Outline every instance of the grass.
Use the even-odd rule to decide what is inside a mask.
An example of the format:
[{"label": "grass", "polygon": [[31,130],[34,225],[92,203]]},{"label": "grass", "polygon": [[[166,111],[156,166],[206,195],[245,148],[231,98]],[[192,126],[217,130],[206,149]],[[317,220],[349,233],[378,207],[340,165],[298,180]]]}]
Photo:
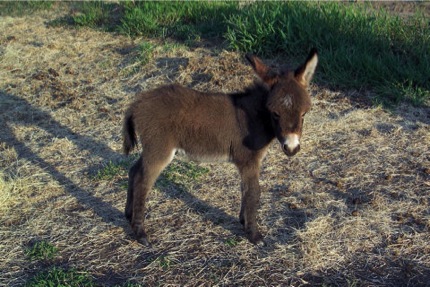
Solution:
[{"label": "grass", "polygon": [[[103,286],[105,285],[96,284],[89,272],[81,271],[74,268],[70,268],[68,269],[54,265],[52,260],[57,256],[59,251],[57,247],[47,241],[38,241],[30,244],[32,245],[27,248],[25,252],[28,258],[31,262],[38,261],[50,265],[48,268],[36,271],[36,274],[29,279],[24,286],[31,287],[46,287],[50,286],[55,287],[69,287],[77,286],[84,287]],[[156,261],[159,262],[159,266],[164,269],[169,268],[171,263],[167,257],[160,256]],[[141,286],[140,284],[129,282],[128,282],[114,286],[117,287],[136,287]]]},{"label": "grass", "polygon": [[172,264],[172,262],[169,258],[168,256],[161,256],[156,259],[156,260],[161,268],[165,270],[170,268]]},{"label": "grass", "polygon": [[182,190],[188,190],[194,185],[205,175],[209,172],[209,169],[201,166],[193,162],[189,162],[180,160],[174,160],[162,173],[157,181],[156,185],[162,188],[164,188],[173,183],[177,189]]},{"label": "grass", "polygon": [[130,160],[122,160],[115,162],[110,161],[105,164],[102,168],[98,170],[96,176],[95,174],[94,179],[99,180],[114,180],[118,178],[118,177],[122,177],[126,175],[127,173],[128,168],[130,168],[132,163],[132,162],[131,158]]},{"label": "grass", "polygon": [[44,262],[44,264],[50,264],[49,268],[36,271],[36,274],[29,279],[24,286],[31,287],[45,287],[49,286],[56,287],[80,286],[85,287],[90,287],[95,286],[93,280],[88,272],[83,272],[73,268],[71,269],[66,269],[54,265],[52,260],[58,255],[58,248],[47,241],[44,240],[31,243],[25,252],[29,260],[32,261]]},{"label": "grass", "polygon": [[[333,88],[365,90],[376,92],[375,103],[395,105],[402,101],[406,101],[418,106],[423,104],[430,99],[430,81],[427,74],[430,69],[430,29],[423,13],[416,12],[414,16],[407,19],[389,13],[382,9],[376,10],[366,3],[351,5],[340,3],[292,2],[262,2],[240,5],[236,2],[129,2],[113,3],[97,1],[70,4],[76,12],[71,17],[70,23],[77,26],[99,27],[108,31],[114,31],[133,37],[140,37],[164,39],[172,38],[192,46],[203,39],[222,39],[230,49],[246,52],[252,52],[265,57],[291,57],[295,59],[301,58],[313,47],[317,47],[320,55],[319,71],[316,80]],[[26,2],[15,5],[3,4],[5,13],[28,13],[34,10],[50,9],[52,2]],[[140,53],[139,60],[142,65],[147,64],[152,57],[155,46],[145,40],[139,47]]]},{"label": "grass", "polygon": [[139,36],[163,38],[172,37],[182,41],[187,40],[198,39],[201,37],[220,37],[224,31],[224,27],[223,18],[237,9],[238,4],[230,2],[221,2],[217,3],[203,2],[199,3],[193,2],[171,2],[167,4],[160,2],[137,2],[133,4],[130,3],[125,5],[124,15],[118,28],[120,32],[132,36]]},{"label": "grass", "polygon": [[[180,190],[190,188],[195,184],[205,175],[209,172],[209,169],[201,166],[194,162],[174,159],[162,173],[157,181],[156,186],[164,188],[173,184],[173,185]],[[126,188],[128,184],[127,182],[123,180],[127,175],[129,169],[137,158],[136,156],[115,162],[110,161],[105,164],[102,168],[98,170],[96,174],[93,178],[98,181],[119,181],[122,188]]]},{"label": "grass", "polygon": [[118,4],[108,2],[100,1],[89,1],[87,2],[73,2],[70,4],[73,9],[77,11],[77,12],[69,18],[69,16],[62,18],[63,22],[70,23],[79,27],[85,26],[86,27],[93,27],[91,28],[101,27],[105,30],[110,31],[115,31],[116,27],[119,23],[116,15],[122,11],[119,11],[120,7]]},{"label": "grass", "polygon": [[81,272],[75,269],[71,269],[67,270],[62,268],[57,267],[53,267],[46,271],[37,274],[25,285],[28,287],[73,287],[71,286],[89,287],[96,286],[92,279],[90,275],[85,272]]},{"label": "grass", "polygon": [[430,67],[430,31],[424,15],[418,13],[408,20],[390,14],[383,10],[373,10],[369,5],[344,5],[337,3],[286,2],[281,4],[277,3],[258,3],[244,7],[239,14],[226,19],[228,26],[226,37],[231,48],[242,51],[251,51],[271,57],[279,55],[302,55],[312,47],[317,47],[320,55],[319,74],[320,80],[330,85],[346,89],[368,89],[377,91],[382,100],[389,100],[396,103],[404,99],[419,105],[430,98],[430,83],[427,72]]},{"label": "grass", "polygon": [[[65,6],[61,13],[50,11],[19,17],[3,17],[0,23],[0,48],[0,131],[0,286],[51,285],[79,286],[78,280],[90,286],[213,286],[426,286],[430,280],[430,222],[428,190],[430,169],[428,145],[430,141],[428,107],[416,107],[404,103],[389,113],[380,107],[358,106],[350,98],[365,96],[364,90],[350,94],[316,85],[312,86],[313,107],[306,117],[301,152],[293,158],[284,157],[275,140],[263,162],[260,179],[262,192],[257,221],[268,245],[256,247],[247,241],[238,218],[240,207],[240,179],[233,165],[227,163],[196,165],[175,160],[160,178],[154,191],[149,194],[145,224],[152,248],[143,247],[134,240],[130,226],[123,213],[127,193],[124,184],[128,168],[134,159],[121,156],[121,124],[124,112],[137,91],[146,90],[171,82],[205,91],[227,92],[239,90],[250,84],[254,77],[241,52],[225,50],[208,44],[203,33],[195,42],[201,46],[178,47],[175,38],[146,39],[88,28],[52,27],[45,24],[71,11]],[[156,46],[151,61],[133,75],[121,75],[125,66],[139,56],[139,44],[145,40]],[[28,238],[42,238],[47,246],[33,249]],[[266,60],[285,63],[276,52]],[[65,92],[62,98],[51,97],[59,89]],[[27,254],[27,249],[39,255],[33,261]],[[181,184],[191,186],[186,192],[180,192]],[[406,90],[415,88],[412,82],[405,85]],[[59,251],[51,253],[53,245]],[[52,68],[57,76],[48,73]],[[71,95],[77,103],[68,100]]]},{"label": "grass", "polygon": [[139,54],[139,58],[142,65],[144,65],[148,63],[153,57],[153,53],[155,48],[155,45],[149,42],[143,42],[139,45],[138,49],[140,53]]},{"label": "grass", "polygon": [[22,16],[34,13],[38,11],[48,10],[52,8],[54,3],[53,1],[0,1],[0,16]]},{"label": "grass", "polygon": [[202,167],[196,163],[195,162],[181,161],[178,160],[169,165],[166,169],[165,176],[167,178],[173,180],[175,179],[183,176],[193,181],[198,179],[209,172],[209,168]]},{"label": "grass", "polygon": [[[81,13],[73,17],[74,23],[80,26],[103,27],[109,30],[114,30],[132,37],[141,36],[149,38],[172,38],[192,45],[203,39],[223,39],[229,48],[243,52],[252,52],[265,57],[291,57],[295,59],[301,58],[313,47],[318,47],[320,55],[320,62],[317,80],[332,87],[344,89],[368,89],[378,93],[375,102],[396,104],[402,101],[407,101],[419,106],[430,99],[430,81],[427,75],[430,68],[430,29],[427,24],[425,15],[418,12],[411,18],[405,19],[391,14],[382,9],[375,10],[368,4],[356,4],[301,2],[271,2],[240,5],[236,2],[168,2],[130,2],[115,4],[100,2],[81,3]],[[113,10],[123,12],[120,16],[113,17]],[[143,63],[149,60],[144,56]]]},{"label": "grass", "polygon": [[230,247],[234,247],[238,245],[239,244],[241,240],[238,238],[234,237],[230,237],[225,240],[225,244]]},{"label": "grass", "polygon": [[[87,287],[106,286],[108,285],[100,284],[96,283],[88,272],[83,272],[73,268],[70,269],[66,269],[59,267],[54,266],[45,271],[39,272],[28,281],[25,285],[27,287]],[[122,284],[111,285],[117,287],[139,287],[144,286],[138,283],[130,282],[126,282]],[[163,260],[162,266],[160,267],[165,268],[166,264]]]},{"label": "grass", "polygon": [[56,247],[52,244],[46,241],[38,241],[40,242],[36,242],[30,247],[26,250],[26,254],[29,258],[31,261],[38,260],[51,260],[56,256],[58,252],[58,248]]}]

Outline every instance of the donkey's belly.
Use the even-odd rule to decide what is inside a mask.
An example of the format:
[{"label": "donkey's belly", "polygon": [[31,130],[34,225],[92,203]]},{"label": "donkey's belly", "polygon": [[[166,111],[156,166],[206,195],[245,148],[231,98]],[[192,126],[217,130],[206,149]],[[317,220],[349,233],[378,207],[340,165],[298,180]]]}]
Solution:
[{"label": "donkey's belly", "polygon": [[179,148],[180,149],[176,149],[176,155],[187,158],[190,160],[200,162],[226,162],[230,161],[230,158],[229,154],[225,153],[218,153],[214,152],[210,153],[204,153],[196,151],[190,150],[186,150]]}]

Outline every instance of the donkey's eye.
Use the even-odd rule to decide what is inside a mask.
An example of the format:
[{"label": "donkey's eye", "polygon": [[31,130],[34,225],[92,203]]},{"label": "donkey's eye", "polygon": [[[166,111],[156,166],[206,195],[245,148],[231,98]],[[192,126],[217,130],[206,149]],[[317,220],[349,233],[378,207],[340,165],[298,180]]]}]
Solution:
[{"label": "donkey's eye", "polygon": [[280,116],[278,113],[274,112],[273,111],[272,116],[275,120],[279,120]]}]

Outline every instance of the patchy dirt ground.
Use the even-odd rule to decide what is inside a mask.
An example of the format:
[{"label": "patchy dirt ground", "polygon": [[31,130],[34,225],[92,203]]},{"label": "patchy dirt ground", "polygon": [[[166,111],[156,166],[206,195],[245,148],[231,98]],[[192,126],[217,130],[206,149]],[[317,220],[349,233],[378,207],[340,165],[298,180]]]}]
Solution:
[{"label": "patchy dirt ground", "polygon": [[[126,192],[124,171],[103,178],[96,175],[110,162],[129,162],[121,153],[121,123],[124,110],[136,91],[150,89],[162,84],[176,82],[201,90],[236,91],[251,83],[254,78],[242,55],[212,47],[187,48],[177,43],[151,42],[154,46],[149,63],[141,64],[138,47],[145,39],[133,39],[86,29],[71,29],[49,25],[58,15],[40,13],[29,17],[1,17],[0,22],[0,148],[1,193],[0,198],[0,286],[20,286],[37,273],[53,265],[88,272],[99,285],[111,286],[129,281],[146,285],[229,286],[270,286],[274,285],[311,286],[320,285],[355,286],[428,286],[430,279],[430,216],[429,203],[430,181],[430,110],[428,106],[419,108],[403,105],[390,112],[368,104],[372,94],[357,91],[341,92],[313,86],[313,109],[306,118],[302,151],[294,158],[285,158],[275,141],[264,163],[261,180],[263,190],[259,221],[268,246],[256,247],[246,241],[238,220],[240,196],[238,174],[231,164],[199,164],[210,171],[195,181],[161,184],[150,194],[147,227],[154,247],[144,248],[133,240],[129,226],[123,215]],[[24,252],[33,240],[45,240],[58,247],[59,253],[51,262],[31,262]]]}]

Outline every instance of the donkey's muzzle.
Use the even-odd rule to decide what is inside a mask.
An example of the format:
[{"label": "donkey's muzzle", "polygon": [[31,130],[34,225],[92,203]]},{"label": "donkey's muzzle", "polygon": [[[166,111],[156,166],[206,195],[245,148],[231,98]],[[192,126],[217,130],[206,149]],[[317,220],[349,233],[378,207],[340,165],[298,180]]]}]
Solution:
[{"label": "donkey's muzzle", "polygon": [[292,150],[287,147],[289,146],[283,145],[283,148],[282,146],[284,153],[288,156],[294,156],[300,149],[300,145],[297,146],[293,149]]},{"label": "donkey's muzzle", "polygon": [[286,138],[283,143],[281,143],[284,153],[288,156],[292,156],[296,154],[300,149],[300,145],[299,136],[296,134],[288,134]]}]

